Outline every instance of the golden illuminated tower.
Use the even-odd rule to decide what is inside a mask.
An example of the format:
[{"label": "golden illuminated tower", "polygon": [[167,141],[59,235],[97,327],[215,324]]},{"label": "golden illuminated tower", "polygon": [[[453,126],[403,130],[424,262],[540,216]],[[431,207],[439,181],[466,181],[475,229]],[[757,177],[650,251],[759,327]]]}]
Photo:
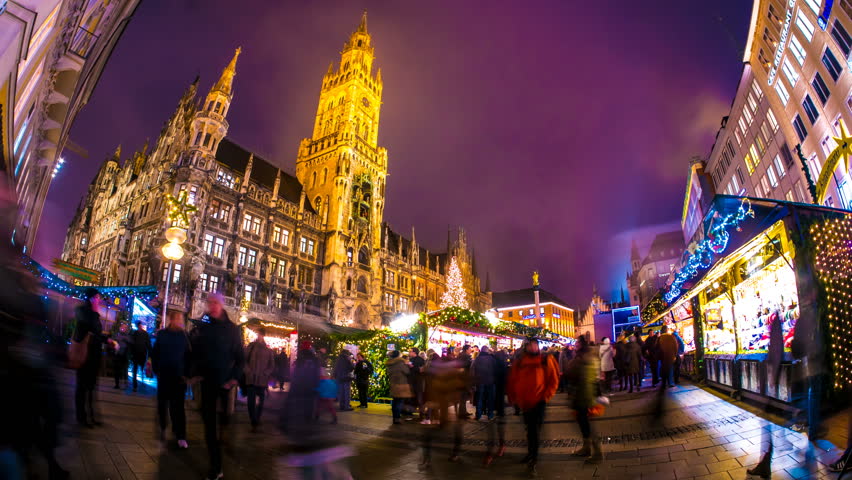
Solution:
[{"label": "golden illuminated tower", "polygon": [[[336,295],[346,295],[349,283],[355,285],[351,290],[371,299],[373,304],[378,303],[380,270],[375,258],[380,245],[387,165],[387,151],[377,145],[383,83],[380,69],[373,75],[374,52],[365,12],[357,29],[345,43],[338,66],[331,64],[323,79],[312,137],[301,141],[296,164],[296,175],[304,187],[309,200],[319,215],[324,228],[328,231],[324,262],[330,267],[324,270],[323,293],[333,289]],[[358,288],[362,281],[358,271],[359,265],[361,270],[375,270],[369,285],[363,289]]]}]

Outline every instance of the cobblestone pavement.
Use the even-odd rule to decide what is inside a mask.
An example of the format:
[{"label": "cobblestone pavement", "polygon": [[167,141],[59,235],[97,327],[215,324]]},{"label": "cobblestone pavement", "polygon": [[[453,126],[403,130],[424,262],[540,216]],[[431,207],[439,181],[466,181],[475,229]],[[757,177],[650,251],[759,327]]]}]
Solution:
[{"label": "cobblestone pavement", "polygon": [[[770,430],[775,440],[773,479],[837,478],[824,467],[841,453],[835,445],[846,445],[846,412],[829,421],[829,439],[810,449],[815,467],[809,472],[802,467],[808,444],[806,437],[756,415],[757,410],[696,386],[685,384],[669,390],[662,420],[655,422],[650,414],[656,394],[650,391],[630,394],[615,393],[605,415],[592,421],[596,431],[604,440],[605,463],[589,466],[569,454],[579,444],[579,432],[564,395],[557,395],[547,410],[537,477],[548,479],[600,478],[627,479],[745,479],[747,468],[757,463],[763,450],[764,430]],[[89,430],[71,424],[62,426],[62,444],[58,454],[61,463],[72,472],[72,478],[113,479],[204,479],[208,459],[199,414],[188,400],[188,450],[177,450],[173,437],[163,444],[156,437],[154,389],[141,386],[139,393],[112,389],[112,379],[101,378],[98,392],[99,410],[104,426]],[[437,438],[432,468],[419,470],[421,438],[428,427],[412,421],[399,426],[391,425],[389,406],[373,404],[367,409],[339,413],[339,425],[330,426],[335,437],[352,445],[358,453],[349,461],[354,479],[524,478],[528,476],[519,461],[527,448],[521,417],[507,416],[506,435],[508,446],[506,455],[496,459],[490,467],[482,466],[489,424],[471,421],[463,422],[464,441],[460,463],[448,462],[450,438]],[[244,400],[240,399],[225,442],[225,475],[231,479],[303,478],[286,463],[287,443],[275,426],[283,393],[270,390],[264,415],[266,421],[257,432],[250,432]],[[73,419],[73,376],[67,372],[59,378],[65,406],[65,418]],[[36,463],[38,478],[46,478],[44,465]]]}]

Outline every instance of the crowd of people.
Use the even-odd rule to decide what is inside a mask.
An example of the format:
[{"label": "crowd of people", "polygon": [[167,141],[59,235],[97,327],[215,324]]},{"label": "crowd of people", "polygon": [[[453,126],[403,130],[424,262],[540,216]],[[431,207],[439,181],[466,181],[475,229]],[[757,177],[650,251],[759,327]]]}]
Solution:
[{"label": "crowd of people", "polygon": [[[80,359],[76,367],[75,403],[78,423],[86,429],[100,426],[94,394],[104,348],[119,373],[114,377],[117,388],[127,376],[127,358],[132,362],[133,391],[137,390],[136,373],[150,363],[151,373],[157,377],[157,406],[160,439],[165,440],[169,423],[179,449],[187,449],[185,402],[189,386],[200,398],[200,408],[209,460],[208,479],[223,479],[222,443],[235,408],[238,389],[246,398],[248,417],[254,432],[261,424],[266,396],[271,387],[287,391],[277,425],[289,440],[291,453],[298,467],[352,455],[352,451],[342,447],[338,433],[321,426],[338,422],[338,412],[353,410],[352,383],[357,391],[358,408],[369,408],[370,391],[375,369],[363,353],[343,349],[331,360],[323,347],[315,350],[309,341],[299,343],[293,367],[285,353],[273,351],[266,343],[264,329],[258,329],[256,339],[244,347],[239,327],[229,319],[221,295],[209,294],[204,318],[188,331],[181,313],[169,312],[167,327],[155,333],[153,342],[143,327],[106,335],[98,313],[103,301],[97,290],[89,289],[84,302],[77,309],[72,345]],[[424,426],[422,468],[431,466],[434,438],[448,434],[453,445],[449,461],[459,461],[465,420],[483,422],[487,438],[483,464],[488,465],[506,452],[506,413],[510,406],[526,427],[527,452],[522,461],[533,474],[538,462],[541,433],[548,404],[557,392],[566,392],[582,437],[582,446],[572,453],[593,465],[604,461],[604,451],[590,419],[603,413],[611,394],[640,392],[647,374],[659,394],[658,414],[666,390],[679,382],[684,341],[664,326],[644,337],[639,329],[624,332],[613,341],[605,336],[597,345],[581,335],[571,347],[545,347],[536,338],[527,338],[517,350],[470,345],[434,350],[389,351],[384,365],[388,381],[393,425],[418,422]],[[40,371],[37,364],[25,370],[45,381],[34,383],[44,406],[27,418],[40,424],[31,440],[41,446],[54,479],[69,478],[53,456],[57,424],[61,422],[48,370]]]}]

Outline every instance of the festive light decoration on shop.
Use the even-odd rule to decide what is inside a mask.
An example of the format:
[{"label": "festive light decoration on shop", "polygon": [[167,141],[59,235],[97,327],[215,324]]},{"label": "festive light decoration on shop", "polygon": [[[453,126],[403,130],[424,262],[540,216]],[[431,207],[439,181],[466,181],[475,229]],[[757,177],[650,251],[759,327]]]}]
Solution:
[{"label": "festive light decoration on shop", "polygon": [[85,299],[85,291],[89,288],[95,288],[106,301],[110,301],[114,303],[116,299],[137,297],[147,302],[157,297],[158,293],[156,286],[98,286],[94,287],[71,285],[30,258],[23,256],[21,261],[24,268],[38,278],[46,289],[74,298]]},{"label": "festive light decoration on shop", "polygon": [[729,229],[734,226],[739,232],[741,223],[748,217],[754,217],[754,212],[751,207],[751,202],[744,197],[737,211],[715,220],[707,234],[705,239],[698,243],[695,249],[688,257],[683,267],[675,273],[673,282],[664,296],[666,303],[671,304],[681,295],[683,284],[696,276],[699,270],[706,270],[714,263],[714,255],[724,252],[730,239]]},{"label": "festive light decoration on shop", "polygon": [[839,389],[848,388],[852,379],[852,221],[847,217],[839,219],[831,219],[811,225],[810,234],[815,245],[815,269],[819,280],[823,283],[831,347],[831,361],[834,367],[834,386]]},{"label": "festive light decoration on shop", "polygon": [[440,308],[444,309],[448,307],[459,307],[465,309],[470,308],[467,299],[467,294],[464,288],[462,275],[455,255],[451,260],[447,276],[447,289],[441,297]]},{"label": "festive light decoration on shop", "polygon": [[524,325],[515,322],[503,321],[498,324],[494,323],[484,314],[469,309],[452,306],[429,314],[420,312],[420,323],[426,327],[434,327],[444,325],[471,327],[498,335],[516,335],[530,337],[534,337],[556,342],[571,343],[569,339],[544,328]]},{"label": "festive light decoration on shop", "polygon": [[197,206],[188,203],[187,191],[181,191],[177,197],[170,194],[166,194],[166,197],[168,205],[168,217],[173,226],[187,228],[190,226],[189,221],[189,216],[197,212]]}]

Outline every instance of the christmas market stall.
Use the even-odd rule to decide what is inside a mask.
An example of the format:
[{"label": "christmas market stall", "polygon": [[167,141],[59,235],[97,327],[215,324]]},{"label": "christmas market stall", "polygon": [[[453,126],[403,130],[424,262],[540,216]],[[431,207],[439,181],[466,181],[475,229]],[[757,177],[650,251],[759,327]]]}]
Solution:
[{"label": "christmas market stall", "polygon": [[[850,318],[838,315],[852,307],[849,291],[852,286],[852,217],[849,212],[813,205],[719,195],[714,200],[702,227],[692,241],[661,295],[668,307],[651,320],[673,323],[686,342],[691,323],[698,369],[702,360],[707,382],[718,388],[743,395],[787,404],[792,401],[802,372],[793,364],[792,345],[798,320],[805,316],[814,331],[808,333],[819,341],[807,343],[815,349],[825,346],[833,394],[843,390],[852,378],[852,366],[848,361],[852,352]],[[772,351],[783,358],[778,382],[770,377],[766,360]],[[779,333],[771,346],[770,333]]]},{"label": "christmas market stall", "polygon": [[45,290],[44,295],[50,317],[48,324],[53,334],[68,339],[74,327],[74,310],[85,296],[85,291],[90,288],[96,289],[101,295],[104,301],[104,309],[100,312],[104,330],[115,333],[123,324],[129,327],[139,322],[145,324],[149,332],[155,331],[157,327],[157,314],[151,304],[157,299],[159,292],[155,286],[96,286],[78,285],[67,282],[31,258],[24,256],[22,260],[24,268],[34,275]]},{"label": "christmas market stall", "polygon": [[266,344],[275,351],[280,350],[287,354],[288,358],[294,359],[292,354],[296,351],[297,332],[294,326],[283,323],[263,321],[257,318],[251,318],[242,324],[243,341],[247,345],[257,339],[257,333],[261,328],[265,331],[265,335],[264,339]]}]

